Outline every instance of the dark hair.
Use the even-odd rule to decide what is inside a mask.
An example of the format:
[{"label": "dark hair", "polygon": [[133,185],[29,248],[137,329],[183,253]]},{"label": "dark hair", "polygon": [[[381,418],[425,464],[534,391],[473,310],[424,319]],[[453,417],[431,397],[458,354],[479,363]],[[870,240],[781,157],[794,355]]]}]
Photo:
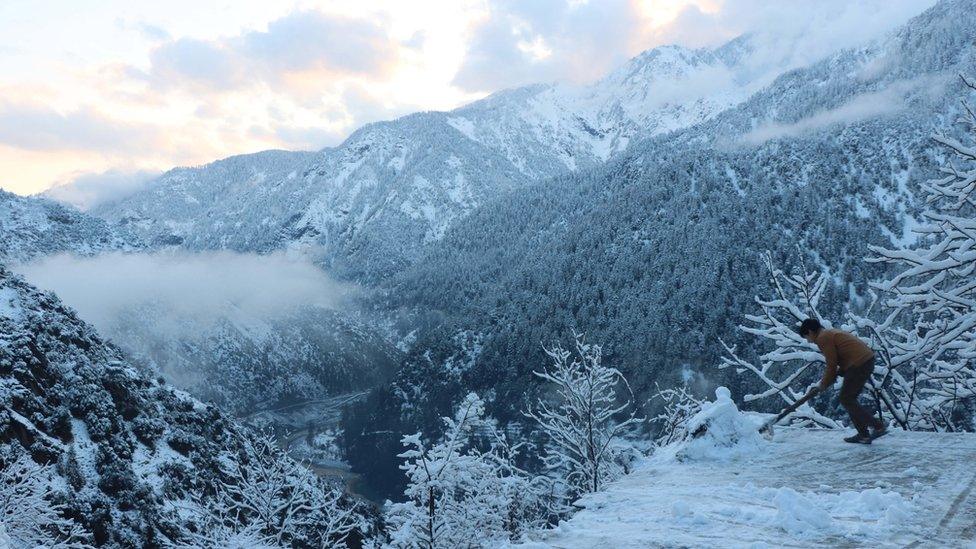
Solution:
[{"label": "dark hair", "polygon": [[817,319],[813,318],[808,318],[803,320],[796,330],[799,335],[804,336],[812,332],[818,332],[822,329],[822,325]]}]

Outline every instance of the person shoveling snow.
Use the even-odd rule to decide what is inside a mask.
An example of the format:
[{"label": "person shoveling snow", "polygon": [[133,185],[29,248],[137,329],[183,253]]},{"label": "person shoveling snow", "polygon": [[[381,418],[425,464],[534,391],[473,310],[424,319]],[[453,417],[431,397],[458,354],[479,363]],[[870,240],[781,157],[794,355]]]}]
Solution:
[{"label": "person shoveling snow", "polygon": [[817,345],[824,357],[826,362],[824,374],[818,388],[821,393],[833,385],[838,375],[844,378],[840,393],[840,401],[847,411],[857,431],[856,435],[845,438],[845,442],[869,444],[875,439],[886,434],[886,426],[858,403],[857,399],[874,370],[874,353],[868,345],[850,333],[834,329],[824,329],[816,318],[808,318],[797,327],[797,332],[809,342]]}]

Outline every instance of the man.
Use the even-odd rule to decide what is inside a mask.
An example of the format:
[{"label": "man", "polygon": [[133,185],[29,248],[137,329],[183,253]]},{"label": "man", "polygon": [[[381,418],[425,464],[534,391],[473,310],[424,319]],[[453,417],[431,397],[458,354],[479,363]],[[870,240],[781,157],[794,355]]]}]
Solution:
[{"label": "man", "polygon": [[863,342],[852,334],[837,329],[824,329],[818,319],[808,318],[802,322],[796,331],[809,342],[818,346],[826,361],[826,368],[819,386],[821,393],[832,386],[838,374],[844,377],[840,393],[840,401],[847,411],[858,433],[853,436],[845,438],[845,442],[867,444],[886,433],[885,425],[859,404],[857,399],[874,370],[874,352]]}]

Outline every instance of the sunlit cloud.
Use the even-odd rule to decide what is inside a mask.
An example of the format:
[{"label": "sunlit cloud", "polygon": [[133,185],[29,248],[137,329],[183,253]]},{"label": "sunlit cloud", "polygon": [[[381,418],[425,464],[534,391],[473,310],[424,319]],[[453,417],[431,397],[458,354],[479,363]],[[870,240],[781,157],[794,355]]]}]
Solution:
[{"label": "sunlit cloud", "polygon": [[342,77],[363,75],[375,78],[385,78],[396,64],[398,45],[392,41],[383,27],[370,21],[325,15],[320,12],[308,10],[295,12],[268,24],[267,31],[249,31],[237,36],[216,40],[182,38],[161,44],[150,53],[151,67],[146,77],[156,86],[163,88],[186,86],[223,90],[260,86],[268,86],[287,94],[291,84],[321,76],[337,79]]},{"label": "sunlit cloud", "polygon": [[142,149],[158,147],[162,142],[161,136],[152,127],[130,124],[113,119],[96,109],[87,107],[64,112],[59,112],[42,104],[18,103],[0,103],[0,143],[24,149],[53,151],[68,150],[106,150],[132,152]]},{"label": "sunlit cloud", "polygon": [[314,150],[337,145],[360,125],[417,111],[451,109],[501,89],[537,82],[590,83],[644,50],[665,43],[711,48],[745,32],[760,35],[767,55],[754,57],[755,70],[801,64],[875,36],[928,7],[935,0],[801,0],[781,3],[756,0],[435,0],[400,2],[377,0],[287,0],[279,3],[247,0],[226,4],[181,0],[159,3],[107,0],[80,10],[69,0],[52,0],[41,3],[0,3],[0,188],[26,194],[80,179],[94,185],[93,174],[151,172],[208,162],[222,157],[273,148]]}]

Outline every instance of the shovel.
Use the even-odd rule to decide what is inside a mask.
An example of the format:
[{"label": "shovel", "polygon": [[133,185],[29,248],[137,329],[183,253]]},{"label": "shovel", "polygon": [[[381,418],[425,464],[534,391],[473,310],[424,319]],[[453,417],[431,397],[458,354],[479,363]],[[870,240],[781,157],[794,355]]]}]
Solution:
[{"label": "shovel", "polygon": [[768,420],[759,428],[759,432],[765,434],[768,438],[772,438],[774,425],[787,416],[795,411],[801,406],[818,394],[820,391],[819,387],[814,386],[802,397],[787,407],[780,413],[772,419]]}]

